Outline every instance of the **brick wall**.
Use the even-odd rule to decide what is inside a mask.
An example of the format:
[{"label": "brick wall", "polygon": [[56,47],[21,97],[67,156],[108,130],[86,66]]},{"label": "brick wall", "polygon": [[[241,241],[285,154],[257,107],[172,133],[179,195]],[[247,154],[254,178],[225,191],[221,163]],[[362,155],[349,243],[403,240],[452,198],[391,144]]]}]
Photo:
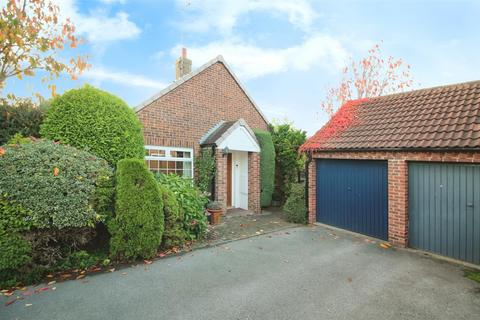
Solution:
[{"label": "brick wall", "polygon": [[261,210],[260,199],[260,192],[261,188],[260,181],[260,157],[259,153],[249,152],[248,157],[248,170],[249,174],[248,181],[248,209],[254,212],[258,214]]},{"label": "brick wall", "polygon": [[227,193],[227,157],[223,155],[222,150],[217,149],[215,153],[216,163],[215,186],[215,199],[223,204],[226,209]]},{"label": "brick wall", "polygon": [[[388,160],[388,205],[389,241],[398,246],[406,246],[408,243],[408,162],[413,161],[449,162],[480,163],[480,152],[379,152],[317,152],[312,155],[314,159],[324,158],[329,159],[381,160]],[[316,172],[315,161],[312,161],[309,166],[309,222],[313,224],[316,220]]]}]

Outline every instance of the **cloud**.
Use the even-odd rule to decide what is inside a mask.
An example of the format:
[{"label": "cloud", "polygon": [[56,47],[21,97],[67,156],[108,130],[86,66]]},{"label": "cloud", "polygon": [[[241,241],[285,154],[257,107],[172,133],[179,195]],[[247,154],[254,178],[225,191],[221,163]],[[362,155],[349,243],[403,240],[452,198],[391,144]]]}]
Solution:
[{"label": "cloud", "polygon": [[[323,34],[314,34],[298,45],[286,48],[276,49],[264,48],[237,40],[224,40],[207,44],[203,46],[192,47],[188,47],[189,55],[195,64],[202,64],[221,54],[232,67],[240,78],[245,79],[250,79],[288,71],[305,71],[318,66],[322,67],[327,70],[336,71],[343,67],[348,55],[340,42],[333,37]],[[179,45],[172,49],[171,55],[175,57],[177,56],[181,46]]]},{"label": "cloud", "polygon": [[109,13],[104,10],[93,10],[86,14],[80,13],[76,4],[75,0],[55,0],[54,2],[59,6],[62,17],[71,19],[75,26],[78,34],[85,37],[90,43],[103,44],[114,41],[134,38],[140,34],[141,30],[136,24],[129,19],[129,15],[122,11],[117,12],[113,15],[109,15]]},{"label": "cloud", "polygon": [[97,82],[107,81],[129,86],[134,86],[148,88],[161,89],[167,86],[164,82],[148,78],[141,75],[125,72],[108,70],[102,67],[95,67],[83,73],[82,77],[90,79]]},{"label": "cloud", "polygon": [[177,0],[177,6],[189,15],[179,26],[182,29],[187,31],[204,32],[214,29],[219,31],[224,34],[229,34],[237,23],[240,17],[249,13],[256,11],[262,11],[272,14],[286,17],[291,24],[303,30],[308,29],[318,15],[307,0],[302,0],[222,0]]}]

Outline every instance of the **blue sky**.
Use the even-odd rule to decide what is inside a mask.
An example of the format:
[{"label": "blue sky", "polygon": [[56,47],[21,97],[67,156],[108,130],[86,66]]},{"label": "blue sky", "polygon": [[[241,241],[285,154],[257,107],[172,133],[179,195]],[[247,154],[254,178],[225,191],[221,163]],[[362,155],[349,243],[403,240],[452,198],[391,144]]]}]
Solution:
[{"label": "blue sky", "polygon": [[[350,58],[360,59],[373,44],[383,41],[384,54],[404,59],[412,68],[412,73],[417,87],[426,87],[480,79],[480,1],[352,1],[264,0],[182,0],[175,1],[159,0],[56,0],[65,16],[71,17],[79,33],[87,41],[80,51],[89,55],[92,68],[76,82],[63,78],[55,82],[60,92],[89,83],[120,96],[131,106],[136,106],[174,80],[174,62],[183,46],[188,47],[188,54],[196,68],[221,53],[233,69],[253,98],[270,120],[287,118],[312,135],[328,118],[320,109],[320,102],[327,88],[338,83],[341,69]],[[29,96],[40,88],[40,82],[36,79],[10,80],[5,91],[21,96]],[[48,90],[42,89],[43,96],[48,96]]]}]

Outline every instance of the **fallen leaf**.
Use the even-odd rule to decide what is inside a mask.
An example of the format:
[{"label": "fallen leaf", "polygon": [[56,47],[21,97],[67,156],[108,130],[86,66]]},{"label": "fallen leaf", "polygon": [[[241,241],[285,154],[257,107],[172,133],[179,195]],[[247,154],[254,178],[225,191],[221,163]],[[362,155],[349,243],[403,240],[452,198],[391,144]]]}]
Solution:
[{"label": "fallen leaf", "polygon": [[120,274],[122,275],[127,275],[128,273],[127,272],[123,272],[123,273]]},{"label": "fallen leaf", "polygon": [[33,305],[31,303],[27,303],[26,305],[25,303],[25,307],[29,307]]},{"label": "fallen leaf", "polygon": [[25,296],[29,296],[35,293],[32,291],[27,291],[22,294]]},{"label": "fallen leaf", "polygon": [[79,280],[85,278],[85,274],[81,274],[77,276],[76,279],[77,280]]},{"label": "fallen leaf", "polygon": [[15,289],[22,291],[26,291],[27,289],[27,287],[18,287]]},{"label": "fallen leaf", "polygon": [[55,275],[49,274],[48,273],[47,278],[53,278],[54,276]]},{"label": "fallen leaf", "polygon": [[289,235],[290,233],[289,232],[285,232],[285,234]]},{"label": "fallen leaf", "polygon": [[115,268],[111,268],[107,271],[112,272],[116,271],[115,270]]},{"label": "fallen leaf", "polygon": [[380,243],[380,247],[385,248],[383,249],[387,249],[391,248],[391,244],[387,243]]},{"label": "fallen leaf", "polygon": [[352,278],[350,277],[348,277],[347,280],[350,284],[352,282]]},{"label": "fallen leaf", "polygon": [[43,292],[48,290],[51,288],[47,287],[44,287],[37,289],[33,292],[38,293]]},{"label": "fallen leaf", "polygon": [[86,273],[86,272],[87,271],[83,270],[79,273],[82,275]]},{"label": "fallen leaf", "polygon": [[257,235],[261,234],[258,230],[256,233]]},{"label": "fallen leaf", "polygon": [[4,296],[8,296],[6,297],[12,296],[14,292],[12,291],[6,291],[5,293],[4,291]]},{"label": "fallen leaf", "polygon": [[49,286],[54,284],[57,282],[55,281],[50,281],[50,283],[49,281],[47,285],[49,285]]},{"label": "fallen leaf", "polygon": [[90,272],[98,272],[102,270],[101,267],[95,267],[91,269]]},{"label": "fallen leaf", "polygon": [[6,306],[8,306],[12,304],[17,300],[15,299],[16,300],[11,300],[6,302],[5,305]]},{"label": "fallen leaf", "polygon": [[162,258],[166,256],[166,254],[164,253],[160,253],[156,255],[161,258]]},{"label": "fallen leaf", "polygon": [[152,264],[154,262],[150,260],[144,260],[144,263],[148,265]]},{"label": "fallen leaf", "polygon": [[264,230],[262,229],[258,230],[261,232],[264,232]]},{"label": "fallen leaf", "polygon": [[52,287],[51,290],[55,291],[56,289],[56,287]]}]

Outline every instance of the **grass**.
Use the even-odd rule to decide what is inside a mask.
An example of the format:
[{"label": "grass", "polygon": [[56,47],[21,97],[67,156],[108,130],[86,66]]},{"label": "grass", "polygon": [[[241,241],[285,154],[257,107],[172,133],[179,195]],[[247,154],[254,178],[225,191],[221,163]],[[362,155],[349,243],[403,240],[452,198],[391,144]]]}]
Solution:
[{"label": "grass", "polygon": [[477,282],[480,283],[480,271],[472,270],[465,270],[465,277],[469,279]]}]

